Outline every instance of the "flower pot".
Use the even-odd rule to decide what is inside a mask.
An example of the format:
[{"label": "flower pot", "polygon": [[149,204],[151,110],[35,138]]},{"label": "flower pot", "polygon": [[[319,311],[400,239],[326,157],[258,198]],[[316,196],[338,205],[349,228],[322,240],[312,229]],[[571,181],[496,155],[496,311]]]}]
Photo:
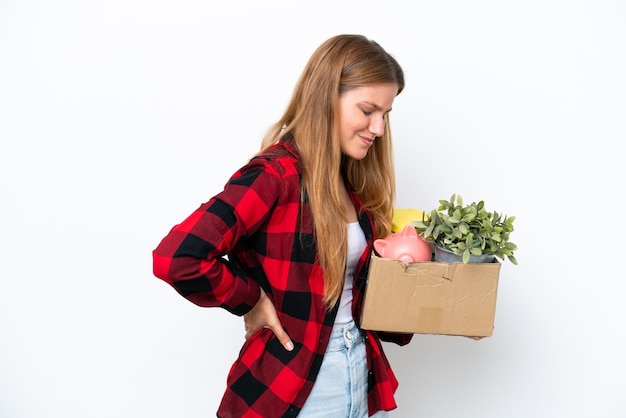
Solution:
[{"label": "flower pot", "polygon": [[[444,262],[451,263],[459,262],[463,263],[462,256],[457,256],[451,251],[435,245],[435,252],[434,261]],[[477,256],[471,255],[469,262],[472,263],[490,263],[494,261],[495,255],[491,254],[482,254],[484,255]]]}]

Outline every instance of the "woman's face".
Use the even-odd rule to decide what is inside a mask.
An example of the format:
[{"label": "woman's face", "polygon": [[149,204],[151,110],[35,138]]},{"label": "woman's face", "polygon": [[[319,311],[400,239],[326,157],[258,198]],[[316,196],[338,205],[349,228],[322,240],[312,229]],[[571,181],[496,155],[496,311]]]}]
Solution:
[{"label": "woman's face", "polygon": [[369,149],[373,145],[375,138],[383,135],[386,117],[391,108],[398,91],[398,86],[394,83],[383,83],[351,89],[340,95],[338,104],[339,114],[339,135],[341,150],[344,154],[354,159],[360,160],[365,157]]}]

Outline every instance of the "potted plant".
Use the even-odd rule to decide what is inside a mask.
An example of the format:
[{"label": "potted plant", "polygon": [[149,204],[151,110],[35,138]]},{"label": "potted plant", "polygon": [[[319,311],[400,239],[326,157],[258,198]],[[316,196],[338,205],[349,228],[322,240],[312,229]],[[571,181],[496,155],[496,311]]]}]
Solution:
[{"label": "potted plant", "polygon": [[[495,211],[490,212],[485,209],[484,201],[464,205],[461,196],[453,194],[449,200],[439,200],[440,206],[429,213],[424,214],[421,221],[413,221],[412,224],[418,232],[426,239],[432,241],[435,247],[435,261],[490,262],[496,257],[503,260],[507,259],[515,265],[519,264],[513,254],[518,247],[508,239],[514,230],[513,223],[516,217],[504,215]],[[451,258],[445,254],[451,254],[455,258]]]}]

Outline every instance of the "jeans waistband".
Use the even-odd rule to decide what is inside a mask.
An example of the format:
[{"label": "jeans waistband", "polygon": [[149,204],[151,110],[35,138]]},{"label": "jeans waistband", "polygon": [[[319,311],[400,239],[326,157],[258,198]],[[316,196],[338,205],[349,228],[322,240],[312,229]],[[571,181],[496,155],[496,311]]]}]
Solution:
[{"label": "jeans waistband", "polygon": [[363,341],[363,337],[353,320],[344,326],[333,328],[328,346],[326,351],[338,351],[345,348],[350,348]]}]

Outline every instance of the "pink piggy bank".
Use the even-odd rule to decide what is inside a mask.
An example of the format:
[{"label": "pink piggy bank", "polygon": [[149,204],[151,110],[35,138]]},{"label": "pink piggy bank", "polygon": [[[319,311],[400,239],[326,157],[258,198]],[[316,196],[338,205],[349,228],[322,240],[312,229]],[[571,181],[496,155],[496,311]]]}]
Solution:
[{"label": "pink piggy bank", "polygon": [[404,263],[430,261],[432,258],[432,251],[430,246],[412,225],[408,224],[402,231],[394,233],[384,239],[376,239],[373,244],[375,250],[381,257],[391,259],[398,260]]}]

